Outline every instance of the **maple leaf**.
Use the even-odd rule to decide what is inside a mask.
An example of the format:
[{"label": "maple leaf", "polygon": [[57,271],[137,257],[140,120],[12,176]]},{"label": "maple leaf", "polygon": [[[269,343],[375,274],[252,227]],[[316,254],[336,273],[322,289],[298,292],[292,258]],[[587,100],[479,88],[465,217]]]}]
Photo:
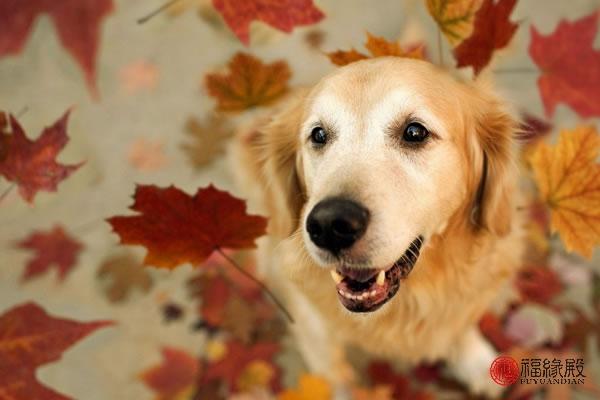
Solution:
[{"label": "maple leaf", "polygon": [[291,32],[295,26],[308,25],[319,22],[325,16],[322,11],[315,7],[312,0],[283,0],[275,2],[271,0],[248,0],[244,1],[232,0],[213,0],[213,4],[216,9],[223,17],[226,23],[243,44],[249,45],[250,40],[249,28],[252,21],[261,21],[277,29],[287,33]]},{"label": "maple leaf", "polygon": [[58,279],[62,281],[74,267],[83,245],[65,232],[61,226],[55,225],[52,230],[46,232],[40,231],[36,231],[26,238],[17,243],[18,248],[29,249],[35,251],[35,257],[28,262],[25,270],[22,276],[22,280],[26,281],[47,271],[53,266],[58,270]]},{"label": "maple leaf", "polygon": [[140,375],[140,379],[159,396],[159,400],[163,400],[191,398],[191,394],[194,390],[199,370],[199,363],[197,359],[191,356],[185,351],[170,347],[164,347],[161,351],[162,359],[161,364],[143,371]]},{"label": "maple leaf", "polygon": [[419,59],[424,59],[424,45],[416,45],[403,49],[398,42],[387,41],[385,38],[372,35],[371,33],[367,32],[367,39],[365,46],[371,56],[363,54],[354,49],[347,51],[340,50],[326,54],[333,64],[341,66],[357,61],[370,58],[390,56]]},{"label": "maple leaf", "polygon": [[531,266],[520,271],[516,279],[515,284],[521,295],[523,301],[530,301],[542,304],[547,304],[563,290],[563,286],[556,272],[549,268],[540,266]]},{"label": "maple leaf", "polygon": [[141,266],[132,255],[127,254],[110,258],[101,264],[97,272],[98,278],[108,281],[104,291],[107,298],[114,303],[125,301],[132,290],[136,288],[145,293],[149,291],[153,284],[152,278],[148,271]]},{"label": "maple leaf", "polygon": [[16,54],[21,52],[27,39],[31,32],[34,21],[40,14],[47,13],[52,20],[57,31],[60,41],[65,48],[77,61],[85,74],[88,87],[93,96],[97,96],[95,63],[100,35],[100,25],[103,19],[113,11],[113,0],[64,0],[60,1],[34,0],[23,1],[17,0],[5,0],[0,3],[0,24],[3,28],[0,32],[0,58],[7,55]]},{"label": "maple leaf", "polygon": [[25,303],[14,307],[0,316],[0,398],[5,399],[28,399],[65,400],[69,398],[39,383],[36,378],[36,367],[59,360],[63,352],[75,343],[99,328],[111,325],[110,321],[81,322],[51,317],[41,307],[34,303]]},{"label": "maple leaf", "polygon": [[251,341],[253,333],[255,329],[255,323],[257,318],[255,314],[253,305],[245,301],[239,296],[231,296],[226,303],[223,314],[222,328],[232,334],[232,336],[247,344]]},{"label": "maple leaf", "polygon": [[185,126],[185,131],[191,140],[183,144],[182,147],[192,164],[197,169],[202,169],[211,163],[218,157],[225,153],[227,140],[233,135],[234,131],[228,126],[223,117],[212,115],[203,123],[194,117],[189,118]]},{"label": "maple leaf", "polygon": [[600,13],[596,11],[592,14],[573,22],[561,21],[554,32],[546,36],[541,35],[535,27],[531,26],[531,40],[528,53],[541,70],[541,74],[537,82],[547,116],[552,116],[558,103],[563,102],[567,104],[582,117],[600,116],[600,101],[597,95],[600,91],[600,51],[592,49],[598,26],[598,20]]},{"label": "maple leaf", "polygon": [[433,18],[437,24],[440,30],[452,45],[456,45],[471,34],[473,30],[473,24],[474,16],[481,4],[482,0],[426,0],[427,9],[429,13]]},{"label": "maple leaf", "polygon": [[551,228],[553,232],[558,231],[568,251],[575,251],[587,257],[591,257],[594,245],[600,243],[600,164],[595,162],[600,152],[600,136],[594,126],[581,126],[571,131],[563,130],[556,145],[552,147],[545,143],[540,143],[531,154],[529,158],[540,194],[551,210]]},{"label": "maple leaf", "polygon": [[291,75],[288,65],[285,61],[277,61],[270,64],[264,64],[261,60],[247,53],[237,53],[228,64],[230,70],[228,74],[212,73],[205,76],[205,85],[209,94],[216,99],[218,109],[222,111],[238,111],[257,106],[267,104],[283,95],[288,89],[287,83]]},{"label": "maple leaf", "polygon": [[353,400],[393,400],[392,394],[392,390],[390,386],[380,385],[373,388],[356,388],[352,389],[352,396]]},{"label": "maple leaf", "polygon": [[503,353],[514,346],[514,342],[504,331],[503,323],[497,315],[490,312],[486,312],[479,321],[479,328],[481,332],[494,346],[499,351]]},{"label": "maple leaf", "polygon": [[11,114],[9,118],[12,134],[8,135],[2,135],[5,148],[5,155],[0,161],[0,174],[9,181],[16,183],[19,187],[19,194],[30,204],[39,190],[56,191],[58,183],[66,178],[83,164],[69,165],[62,165],[54,161],[58,153],[67,143],[66,127],[69,114],[68,110],[58,121],[51,126],[44,129],[38,139],[32,141],[27,138],[21,126]]},{"label": "maple leaf", "polygon": [[279,351],[279,344],[267,342],[256,343],[251,345],[245,345],[236,340],[231,340],[227,342],[225,355],[220,359],[205,366],[202,371],[202,382],[210,382],[216,380],[222,380],[229,387],[231,391],[236,392],[240,390],[239,384],[244,382],[243,376],[248,366],[258,361],[261,361],[273,366],[273,373],[268,383],[273,390],[278,390],[280,385],[279,378],[280,373],[278,368],[273,364],[272,359]]},{"label": "maple leaf", "polygon": [[473,32],[469,37],[460,43],[452,52],[457,60],[457,67],[472,66],[476,76],[489,63],[495,50],[501,49],[508,45],[518,28],[517,24],[510,22],[509,17],[513,10],[517,0],[499,0],[495,5],[493,0],[484,0],[475,17]]},{"label": "maple leaf", "polygon": [[315,375],[304,374],[299,377],[297,389],[288,389],[278,395],[278,400],[331,400],[332,396],[332,391],[328,381],[319,376]]},{"label": "maple leaf", "polygon": [[206,188],[199,189],[193,197],[173,186],[161,188],[151,185],[139,185],[136,189],[131,209],[142,214],[133,216],[118,216],[107,219],[124,244],[137,244],[145,246],[148,252],[144,260],[145,264],[163,268],[174,268],[182,263],[201,264],[214,250],[222,248],[230,248],[234,249],[255,247],[255,239],[266,233],[266,218],[259,216],[247,215],[245,202],[211,185]]},{"label": "maple leaf", "polygon": [[255,392],[268,386],[271,381],[275,376],[276,373],[271,362],[269,363],[262,360],[256,360],[249,363],[241,373],[237,381],[237,386],[241,392]]},{"label": "maple leaf", "polygon": [[369,364],[367,368],[367,373],[371,381],[375,385],[384,385],[390,387],[392,391],[392,397],[397,400],[432,400],[433,398],[431,394],[425,391],[413,388],[410,380],[408,377],[398,373],[386,362],[374,361]]}]

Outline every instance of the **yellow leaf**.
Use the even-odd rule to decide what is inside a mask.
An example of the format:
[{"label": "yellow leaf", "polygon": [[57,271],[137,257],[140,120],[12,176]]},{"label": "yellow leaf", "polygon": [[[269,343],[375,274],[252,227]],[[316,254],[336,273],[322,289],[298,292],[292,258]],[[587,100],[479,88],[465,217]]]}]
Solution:
[{"label": "yellow leaf", "polygon": [[581,126],[571,131],[562,131],[557,144],[553,147],[545,143],[540,143],[530,156],[529,160],[533,169],[540,194],[551,210],[551,228],[553,232],[558,232],[568,250],[577,252],[589,258],[591,257],[594,246],[600,243],[600,165],[596,162],[600,149],[600,136],[594,126]]},{"label": "yellow leaf", "polygon": [[270,383],[275,373],[273,367],[268,363],[262,360],[255,360],[248,364],[242,372],[237,381],[237,386],[240,391],[245,392],[249,392],[258,388],[264,388]]},{"label": "yellow leaf", "polygon": [[382,37],[375,36],[367,32],[367,41],[364,45],[371,55],[371,57],[361,53],[354,49],[351,49],[347,51],[341,50],[329,53],[326,53],[332,63],[341,66],[364,59],[387,56],[391,56],[420,59],[424,59],[423,45],[414,46],[406,50],[402,48],[398,42],[388,41]]},{"label": "yellow leaf", "polygon": [[278,395],[278,400],[331,400],[332,396],[330,385],[325,379],[314,375],[305,374],[300,377],[299,381],[298,390],[293,390],[289,389],[283,392]]},{"label": "yellow leaf", "polygon": [[288,89],[287,83],[291,75],[287,62],[279,61],[269,64],[265,64],[257,58],[249,54],[243,53],[237,53],[229,63],[229,73],[225,74],[215,73],[207,74],[205,78],[205,84],[209,94],[217,100],[217,109],[224,111],[238,111],[261,105],[267,104],[284,94]]},{"label": "yellow leaf", "polygon": [[437,24],[440,30],[451,44],[455,46],[463,40],[471,35],[473,28],[474,16],[481,5],[482,0],[426,0],[427,9]]}]

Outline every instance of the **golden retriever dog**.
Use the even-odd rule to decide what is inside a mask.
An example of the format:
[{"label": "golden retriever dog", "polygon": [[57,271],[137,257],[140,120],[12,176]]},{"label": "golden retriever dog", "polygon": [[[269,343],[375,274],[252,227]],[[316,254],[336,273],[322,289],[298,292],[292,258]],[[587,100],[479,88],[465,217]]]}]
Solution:
[{"label": "golden retriever dog", "polygon": [[524,245],[517,207],[517,176],[513,140],[518,125],[504,103],[484,84],[464,81],[425,61],[386,57],[356,62],[338,69],[309,89],[297,91],[282,104],[239,133],[231,154],[239,184],[253,209],[269,215],[269,234],[259,245],[259,263],[262,276],[284,299],[296,321],[292,327],[299,347],[311,371],[326,376],[340,387],[354,376],[344,359],[344,347],[353,345],[373,355],[407,363],[444,360],[474,392],[493,394],[501,389],[489,377],[489,368],[497,353],[478,330],[477,322],[517,271]]}]

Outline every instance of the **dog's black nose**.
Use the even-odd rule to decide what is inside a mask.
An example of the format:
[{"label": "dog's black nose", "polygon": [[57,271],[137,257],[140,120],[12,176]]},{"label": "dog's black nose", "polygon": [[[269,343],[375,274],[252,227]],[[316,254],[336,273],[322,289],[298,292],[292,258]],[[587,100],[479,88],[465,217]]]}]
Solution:
[{"label": "dog's black nose", "polygon": [[335,254],[341,250],[352,246],[364,233],[367,227],[369,216],[369,211],[359,204],[353,201],[341,198],[330,198],[317,203],[308,216],[306,223],[306,229],[310,237],[314,244]]}]

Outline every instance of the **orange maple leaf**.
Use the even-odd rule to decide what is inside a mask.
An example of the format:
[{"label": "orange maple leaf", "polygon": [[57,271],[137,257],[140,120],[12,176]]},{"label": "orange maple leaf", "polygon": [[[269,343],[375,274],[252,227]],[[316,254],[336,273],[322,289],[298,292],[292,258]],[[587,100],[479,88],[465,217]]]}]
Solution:
[{"label": "orange maple leaf", "polygon": [[265,64],[257,58],[247,53],[237,53],[228,64],[230,70],[228,74],[214,73],[205,75],[205,85],[209,94],[216,99],[218,109],[224,111],[238,111],[257,106],[267,104],[284,94],[288,89],[287,84],[291,74],[288,64],[284,61],[277,61],[270,64]]},{"label": "orange maple leaf", "polygon": [[385,38],[372,35],[371,33],[367,32],[367,39],[365,46],[371,55],[369,56],[359,52],[353,48],[347,51],[340,50],[326,54],[332,63],[341,66],[349,64],[353,62],[374,57],[392,56],[419,59],[424,59],[424,49],[423,45],[419,45],[413,46],[403,49],[398,42],[387,41]]},{"label": "orange maple leaf", "polygon": [[287,389],[278,395],[278,400],[330,400],[332,397],[332,391],[330,385],[324,378],[314,375],[305,374],[299,377],[298,389]]},{"label": "orange maple leaf", "polygon": [[594,126],[580,126],[571,131],[566,130],[561,132],[558,143],[552,147],[542,141],[531,154],[529,158],[541,196],[551,209],[551,228],[553,232],[558,232],[563,240],[568,250],[577,252],[587,257],[591,257],[594,246],[600,243],[600,165],[596,162],[600,149],[600,136]]},{"label": "orange maple leaf", "polygon": [[426,0],[427,9],[437,24],[440,30],[453,47],[466,38],[470,36],[473,30],[474,17],[481,4],[482,0]]}]

